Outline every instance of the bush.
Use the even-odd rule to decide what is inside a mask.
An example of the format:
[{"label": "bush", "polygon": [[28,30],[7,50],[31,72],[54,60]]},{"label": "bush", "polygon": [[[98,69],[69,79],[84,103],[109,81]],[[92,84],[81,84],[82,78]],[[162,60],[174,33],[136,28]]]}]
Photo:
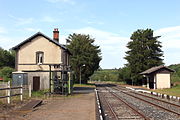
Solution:
[{"label": "bush", "polygon": [[2,77],[3,78],[5,82],[10,81],[12,78],[12,72],[15,71],[13,68],[9,67],[3,67],[0,71],[0,77]]}]

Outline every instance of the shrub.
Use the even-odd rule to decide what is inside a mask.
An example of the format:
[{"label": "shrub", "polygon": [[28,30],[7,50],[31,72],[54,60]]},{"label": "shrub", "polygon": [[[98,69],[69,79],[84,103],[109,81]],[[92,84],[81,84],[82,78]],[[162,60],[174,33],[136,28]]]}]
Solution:
[{"label": "shrub", "polygon": [[2,77],[3,78],[5,82],[10,81],[12,78],[12,71],[13,73],[14,69],[10,67],[3,67],[0,71],[0,77]]}]

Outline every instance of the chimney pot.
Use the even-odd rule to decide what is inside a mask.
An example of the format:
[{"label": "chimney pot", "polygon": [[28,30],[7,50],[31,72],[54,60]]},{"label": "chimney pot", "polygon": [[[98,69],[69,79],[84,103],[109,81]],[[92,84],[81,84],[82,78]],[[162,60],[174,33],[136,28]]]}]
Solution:
[{"label": "chimney pot", "polygon": [[58,43],[59,41],[59,33],[58,28],[54,28],[53,35],[53,39],[57,41]]}]

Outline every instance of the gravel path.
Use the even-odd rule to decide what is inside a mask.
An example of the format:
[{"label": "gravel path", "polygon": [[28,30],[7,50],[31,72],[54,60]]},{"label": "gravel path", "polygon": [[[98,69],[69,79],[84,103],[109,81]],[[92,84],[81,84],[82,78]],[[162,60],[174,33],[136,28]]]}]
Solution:
[{"label": "gravel path", "polygon": [[6,120],[15,120],[13,119],[20,120],[94,120],[96,119],[95,108],[95,96],[94,92],[86,93],[88,92],[80,94],[74,94],[73,96],[65,97],[55,97],[44,100],[42,105],[38,107],[33,111],[22,114],[15,112],[10,115],[9,116]]}]

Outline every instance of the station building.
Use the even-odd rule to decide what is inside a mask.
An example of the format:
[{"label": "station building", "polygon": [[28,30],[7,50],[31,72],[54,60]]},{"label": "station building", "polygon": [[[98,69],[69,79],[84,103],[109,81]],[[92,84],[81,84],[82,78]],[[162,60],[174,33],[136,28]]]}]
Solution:
[{"label": "station building", "polygon": [[15,64],[16,72],[13,73],[13,84],[17,85],[18,84],[30,84],[35,91],[40,90],[50,89],[50,93],[56,91],[56,88],[59,89],[63,88],[65,86],[71,86],[70,77],[71,79],[71,75],[70,65],[69,61],[71,53],[70,52],[65,45],[59,43],[59,31],[56,27],[53,32],[53,39],[40,32],[38,32],[33,35],[25,40],[14,47],[11,49],[15,50],[16,54]]}]

